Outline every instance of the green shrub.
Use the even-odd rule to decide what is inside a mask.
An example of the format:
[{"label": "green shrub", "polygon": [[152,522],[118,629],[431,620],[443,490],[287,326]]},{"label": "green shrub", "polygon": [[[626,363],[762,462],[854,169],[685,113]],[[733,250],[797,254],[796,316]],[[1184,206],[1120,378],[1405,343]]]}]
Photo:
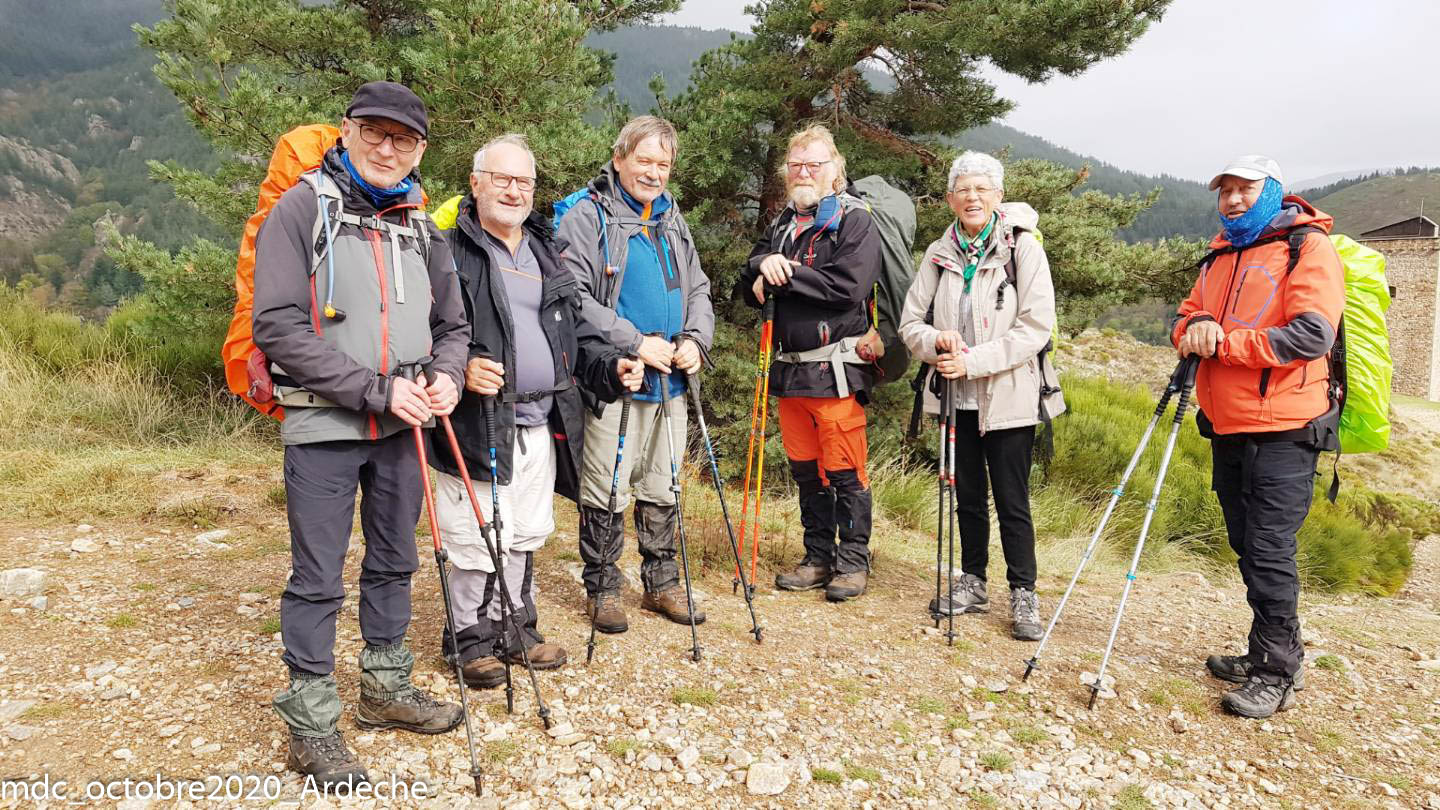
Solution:
[{"label": "green shrub", "polygon": [[[1067,376],[1062,384],[1070,411],[1056,422],[1055,456],[1046,475],[1036,470],[1035,516],[1041,536],[1089,536],[1155,410],[1156,397],[1141,386],[1120,386],[1101,379]],[[1388,594],[1401,587],[1411,568],[1411,537],[1432,531],[1440,521],[1438,509],[1413,496],[1373,493],[1350,480],[1335,505],[1323,498],[1330,476],[1320,475],[1311,512],[1299,535],[1297,562],[1307,585],[1333,590]],[[1236,559],[1226,539],[1219,505],[1210,487],[1210,447],[1188,414],[1178,438],[1147,541],[1147,550],[1178,543],[1226,562]],[[1173,407],[1160,422],[1107,527],[1105,541],[1130,550],[1139,533],[1173,419]]]}]

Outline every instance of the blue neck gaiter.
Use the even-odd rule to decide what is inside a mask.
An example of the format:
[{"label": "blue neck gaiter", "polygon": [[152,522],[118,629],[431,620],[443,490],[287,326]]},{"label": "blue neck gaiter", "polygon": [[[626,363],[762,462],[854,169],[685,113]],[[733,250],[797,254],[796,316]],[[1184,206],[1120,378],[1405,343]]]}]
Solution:
[{"label": "blue neck gaiter", "polygon": [[350,160],[348,150],[341,153],[341,162],[357,186],[366,193],[377,208],[382,210],[394,204],[407,196],[413,188],[413,181],[408,175],[400,183],[390,189],[382,189],[374,186],[363,179]]},{"label": "blue neck gaiter", "polygon": [[1245,247],[1254,242],[1261,234],[1265,228],[1280,212],[1284,195],[1282,185],[1273,178],[1267,177],[1260,196],[1248,210],[1239,216],[1231,219],[1217,213],[1226,239],[1235,247]]}]

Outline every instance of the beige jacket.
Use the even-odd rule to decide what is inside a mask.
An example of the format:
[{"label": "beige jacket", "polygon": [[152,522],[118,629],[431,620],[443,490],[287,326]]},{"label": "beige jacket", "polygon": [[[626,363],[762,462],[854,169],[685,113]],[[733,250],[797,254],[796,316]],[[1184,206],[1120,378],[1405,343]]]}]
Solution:
[{"label": "beige jacket", "polygon": [[[1041,388],[1053,389],[1044,399],[1043,406],[1050,419],[1066,409],[1048,353],[1042,369],[1039,354],[1050,340],[1056,318],[1054,290],[1047,257],[1034,233],[1039,219],[1035,210],[1025,203],[1005,203],[1000,206],[999,241],[982,260],[972,281],[972,307],[976,342],[965,355],[967,378],[979,382],[979,419],[981,432],[1034,425],[1041,421]],[[929,246],[909,288],[898,331],[913,356],[932,366],[924,391],[924,409],[927,414],[939,414],[939,399],[930,392],[929,381],[937,358],[935,339],[942,330],[960,331],[960,301],[964,286],[963,263],[947,232]],[[1015,288],[1008,283],[1005,266],[1013,252],[1016,257]],[[933,302],[933,323],[925,322]]]}]

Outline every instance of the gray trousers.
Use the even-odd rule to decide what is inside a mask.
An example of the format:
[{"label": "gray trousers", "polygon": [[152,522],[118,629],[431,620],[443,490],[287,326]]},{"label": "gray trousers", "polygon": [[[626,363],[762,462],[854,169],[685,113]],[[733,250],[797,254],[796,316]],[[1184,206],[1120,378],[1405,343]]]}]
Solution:
[{"label": "gray trousers", "polygon": [[[664,428],[664,415],[659,402],[633,401],[617,486],[616,512],[613,518],[607,508],[613,479],[622,402],[608,403],[601,418],[587,412],[581,479],[581,501],[578,546],[584,565],[583,579],[588,594],[619,591],[623,578],[617,564],[623,549],[624,513],[633,496],[637,547],[641,557],[642,584],[646,591],[660,592],[679,584],[680,569],[677,562],[675,494],[671,489],[670,447]],[[671,434],[677,464],[684,463],[687,417],[684,396],[674,396],[666,403],[671,419]]]},{"label": "gray trousers", "polygon": [[365,548],[361,564],[359,620],[362,635],[368,647],[388,648],[403,642],[411,617],[411,579],[419,564],[414,533],[423,503],[417,455],[409,430],[377,441],[338,441],[285,446],[284,475],[291,542],[292,570],[280,604],[281,633],[285,650],[282,659],[292,673],[323,676],[333,672],[337,614],[345,599],[343,568],[349,545],[357,488],[362,492],[360,509]]},{"label": "gray trousers", "polygon": [[[502,563],[504,578],[515,614],[515,625],[502,623],[502,600],[496,573],[452,567],[449,574],[450,595],[459,639],[459,656],[462,663],[484,656],[506,653],[519,656],[521,640],[527,649],[545,640],[538,631],[537,590],[534,579],[533,552],[513,550],[504,551]],[[456,654],[456,645],[446,628],[441,645],[447,657]],[[514,626],[518,626],[521,638],[517,639]]]}]

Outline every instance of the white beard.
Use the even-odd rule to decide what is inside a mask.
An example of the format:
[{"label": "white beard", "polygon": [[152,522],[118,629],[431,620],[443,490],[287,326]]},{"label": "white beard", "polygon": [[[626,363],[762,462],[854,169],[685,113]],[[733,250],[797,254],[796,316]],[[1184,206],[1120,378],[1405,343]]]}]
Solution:
[{"label": "white beard", "polygon": [[529,215],[529,210],[523,207],[515,208],[508,208],[497,203],[484,205],[483,218],[491,221],[502,227],[509,228],[516,227],[522,224]]},{"label": "white beard", "polygon": [[810,209],[816,206],[822,197],[814,186],[798,186],[792,188],[789,194],[790,200],[795,207],[802,210]]}]

